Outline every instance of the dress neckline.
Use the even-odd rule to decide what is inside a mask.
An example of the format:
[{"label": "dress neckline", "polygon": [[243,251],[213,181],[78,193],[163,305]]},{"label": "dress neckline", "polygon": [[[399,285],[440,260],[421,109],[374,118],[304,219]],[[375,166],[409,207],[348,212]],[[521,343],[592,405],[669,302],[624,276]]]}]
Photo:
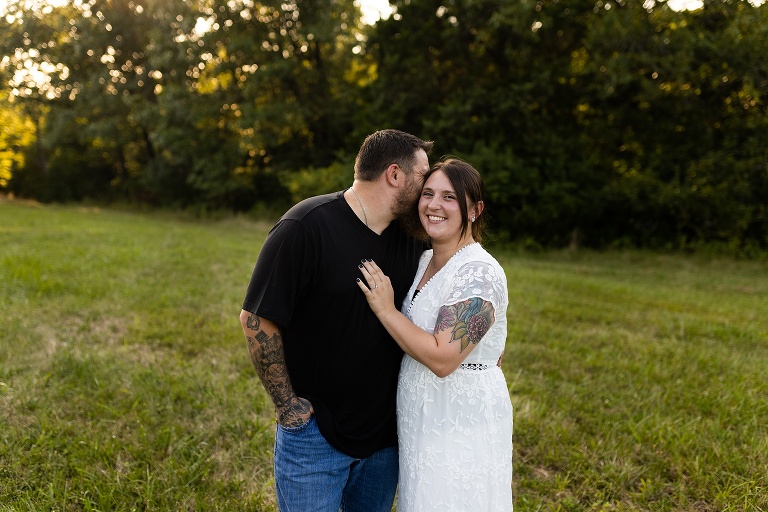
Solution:
[{"label": "dress neckline", "polygon": [[[462,247],[454,253],[442,267],[421,286],[421,288],[416,288],[410,302],[408,310],[409,312],[417,295],[422,291],[428,287],[430,283],[434,280],[436,276],[442,272],[449,264],[453,259],[463,251],[468,248],[479,244],[480,243],[475,241]],[[433,251],[430,263],[434,257],[434,249]],[[429,262],[428,262],[424,270],[425,273],[429,263]],[[420,281],[424,274],[422,273],[419,280]]]}]

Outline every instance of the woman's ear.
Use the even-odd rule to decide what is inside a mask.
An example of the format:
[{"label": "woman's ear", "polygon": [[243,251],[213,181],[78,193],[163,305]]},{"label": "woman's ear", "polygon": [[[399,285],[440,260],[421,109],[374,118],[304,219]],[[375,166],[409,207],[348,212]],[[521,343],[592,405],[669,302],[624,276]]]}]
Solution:
[{"label": "woman's ear", "polygon": [[480,216],[481,214],[484,210],[484,203],[482,200],[477,203],[476,203],[473,209],[473,215],[475,218]]}]

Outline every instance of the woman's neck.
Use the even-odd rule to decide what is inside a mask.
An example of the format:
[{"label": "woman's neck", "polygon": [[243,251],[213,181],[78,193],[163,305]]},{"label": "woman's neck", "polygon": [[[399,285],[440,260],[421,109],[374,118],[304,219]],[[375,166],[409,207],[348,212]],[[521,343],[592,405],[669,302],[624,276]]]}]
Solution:
[{"label": "woman's neck", "polygon": [[450,242],[445,244],[433,243],[433,252],[432,257],[420,281],[417,286],[419,290],[425,286],[437,272],[445,266],[452,256],[465,247],[475,241],[470,235],[464,239],[462,243],[457,244]]},{"label": "woman's neck", "polygon": [[432,244],[433,254],[430,264],[433,272],[437,272],[449,261],[452,256],[465,247],[475,242],[472,236],[465,236],[457,245],[453,240],[452,242]]}]

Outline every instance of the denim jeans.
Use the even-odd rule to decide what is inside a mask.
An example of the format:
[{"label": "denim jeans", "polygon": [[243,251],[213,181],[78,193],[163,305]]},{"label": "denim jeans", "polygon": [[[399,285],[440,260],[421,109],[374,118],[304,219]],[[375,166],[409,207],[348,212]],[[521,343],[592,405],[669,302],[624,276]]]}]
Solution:
[{"label": "denim jeans", "polygon": [[340,452],[330,445],[320,433],[314,415],[308,422],[296,428],[277,427],[275,443],[274,469],[279,511],[287,512],[391,512],[398,476],[398,452],[396,447],[383,449],[364,459],[357,459]]}]

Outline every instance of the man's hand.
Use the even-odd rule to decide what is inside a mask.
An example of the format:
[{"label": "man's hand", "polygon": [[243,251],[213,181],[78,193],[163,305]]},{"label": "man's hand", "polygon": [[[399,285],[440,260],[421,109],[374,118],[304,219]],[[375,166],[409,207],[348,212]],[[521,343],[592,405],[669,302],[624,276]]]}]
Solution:
[{"label": "man's hand", "polygon": [[277,422],[284,427],[291,428],[295,428],[301,426],[309,420],[314,412],[310,402],[307,399],[298,397],[291,403],[281,409],[277,410]]}]

